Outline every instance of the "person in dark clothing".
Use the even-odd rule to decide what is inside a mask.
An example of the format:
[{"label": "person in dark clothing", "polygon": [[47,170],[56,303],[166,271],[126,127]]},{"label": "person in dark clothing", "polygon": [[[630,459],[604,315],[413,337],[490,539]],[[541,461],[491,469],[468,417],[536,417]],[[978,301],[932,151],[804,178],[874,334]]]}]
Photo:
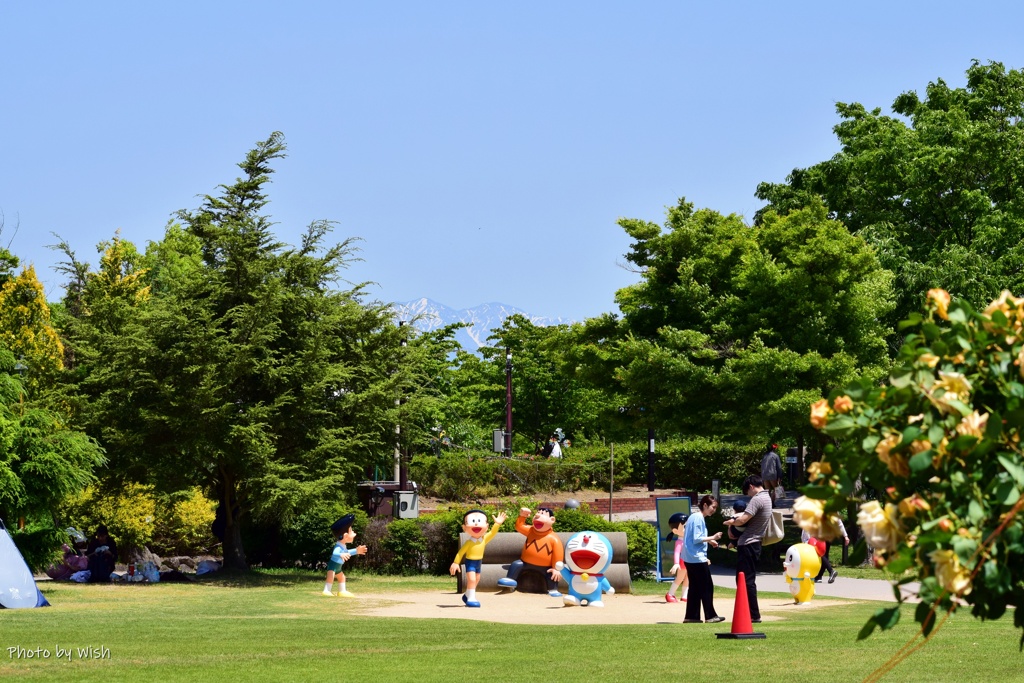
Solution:
[{"label": "person in dark clothing", "polygon": [[761,618],[757,597],[756,574],[758,564],[760,560],[762,547],[761,539],[765,534],[772,516],[772,501],[763,487],[763,481],[759,475],[750,475],[744,481],[742,486],[743,494],[749,497],[745,511],[722,523],[727,526],[745,526],[745,529],[737,541],[737,583],[741,573],[743,574],[752,623],[761,623]]},{"label": "person in dark clothing", "polygon": [[91,573],[90,582],[110,582],[110,576],[114,569],[117,558],[117,548],[115,540],[109,536],[107,527],[101,524],[97,528],[93,537],[90,541],[86,551],[86,555],[88,559],[88,567]]}]

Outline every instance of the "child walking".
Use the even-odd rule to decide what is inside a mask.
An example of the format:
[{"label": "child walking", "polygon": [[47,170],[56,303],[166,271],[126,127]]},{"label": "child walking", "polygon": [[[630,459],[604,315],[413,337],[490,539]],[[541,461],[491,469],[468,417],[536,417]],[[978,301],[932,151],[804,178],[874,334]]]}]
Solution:
[{"label": "child walking", "polygon": [[355,518],[354,514],[350,513],[342,517],[333,524],[331,528],[336,541],[328,567],[325,586],[323,591],[324,595],[333,596],[332,588],[336,576],[339,582],[339,591],[337,595],[341,597],[351,598],[356,596],[346,589],[346,577],[341,570],[343,565],[353,554],[360,555],[365,555],[367,551],[366,545],[361,545],[353,549],[348,549],[347,544],[354,541],[356,532],[351,528]]},{"label": "child walking", "polygon": [[683,589],[681,601],[686,603],[689,589],[688,575],[685,568],[681,563],[680,557],[683,549],[685,525],[687,518],[686,513],[676,512],[669,519],[670,532],[666,535],[666,542],[675,539],[674,554],[674,563],[669,572],[675,577],[669,591],[665,596],[666,602],[675,603],[679,601],[675,595],[681,585]]}]

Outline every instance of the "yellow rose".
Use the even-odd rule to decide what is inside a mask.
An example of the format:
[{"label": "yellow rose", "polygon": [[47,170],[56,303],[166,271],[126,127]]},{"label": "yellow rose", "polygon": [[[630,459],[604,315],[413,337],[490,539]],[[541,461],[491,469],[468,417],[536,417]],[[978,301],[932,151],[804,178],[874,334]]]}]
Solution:
[{"label": "yellow rose", "polygon": [[809,498],[805,496],[799,496],[793,504],[793,512],[792,521],[802,529],[807,531],[812,537],[817,537],[820,527],[821,519],[824,513],[824,501],[816,499]]},{"label": "yellow rose", "polygon": [[953,394],[961,399],[966,399],[970,394],[972,387],[969,381],[962,373],[939,371],[940,380],[933,385],[933,390],[941,388],[948,394]]},{"label": "yellow rose", "polygon": [[950,294],[943,289],[935,288],[929,290],[927,294],[927,299],[935,304],[937,314],[943,319],[948,320],[948,308],[950,301]]},{"label": "yellow rose", "polygon": [[[935,382],[928,394],[929,399],[944,415],[954,411],[950,401],[954,400],[965,402],[969,399],[972,386],[965,376],[961,373],[939,371],[939,381]],[[935,393],[941,389],[941,393]]]},{"label": "yellow rose", "polygon": [[858,525],[864,534],[867,542],[875,549],[889,551],[895,550],[903,536],[897,517],[897,508],[889,502],[884,507],[877,501],[869,501],[861,505],[857,518]]},{"label": "yellow rose", "polygon": [[828,476],[832,473],[831,465],[825,461],[821,461],[819,462],[813,462],[808,465],[807,469],[810,481],[815,481],[820,478]]},{"label": "yellow rose", "polygon": [[898,433],[891,433],[879,442],[875,449],[879,459],[887,465],[889,470],[895,475],[905,478],[910,477],[910,472],[906,457],[900,454],[891,453],[891,450],[897,446],[901,440],[901,435]]},{"label": "yellow rose", "polygon": [[793,522],[812,537],[827,541],[833,540],[842,536],[839,528],[837,515],[824,515],[824,501],[801,496],[793,504]]},{"label": "yellow rose", "polygon": [[934,565],[936,578],[941,587],[954,595],[965,595],[971,592],[970,575],[966,568],[962,567],[956,553],[951,550],[939,549],[928,554]]},{"label": "yellow rose", "polygon": [[828,421],[828,416],[830,411],[827,399],[822,399],[812,404],[811,411],[810,421],[813,427],[820,430],[825,427]]},{"label": "yellow rose", "polygon": [[962,435],[967,435],[982,439],[987,425],[989,414],[980,415],[976,409],[972,414],[963,418],[960,423],[956,426],[955,431]]},{"label": "yellow rose", "polygon": [[930,368],[934,368],[940,360],[939,356],[929,353],[925,353],[918,357],[918,361],[926,365]]},{"label": "yellow rose", "polygon": [[929,440],[916,440],[911,443],[910,448],[911,454],[916,454],[931,449],[932,445]]},{"label": "yellow rose", "polygon": [[992,301],[983,312],[985,316],[991,317],[994,312],[1001,311],[1008,319],[1016,312],[1024,301],[1024,299],[1017,299],[1012,293],[1007,290],[1003,290],[998,298]]},{"label": "yellow rose", "polygon": [[931,508],[929,503],[917,494],[913,495],[900,501],[898,508],[901,514],[906,517],[914,517],[919,510],[929,511]]},{"label": "yellow rose", "polygon": [[843,395],[836,398],[833,404],[833,407],[836,412],[843,414],[847,413],[853,408],[853,401],[849,396]]},{"label": "yellow rose", "polygon": [[1018,365],[1020,377],[1024,378],[1024,346],[1022,346],[1017,359],[1016,364]]}]

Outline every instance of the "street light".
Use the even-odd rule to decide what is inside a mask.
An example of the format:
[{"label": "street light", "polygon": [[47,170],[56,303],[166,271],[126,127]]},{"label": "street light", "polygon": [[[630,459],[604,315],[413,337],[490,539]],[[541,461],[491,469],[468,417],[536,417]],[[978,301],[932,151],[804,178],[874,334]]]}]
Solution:
[{"label": "street light", "polygon": [[506,425],[504,443],[504,455],[511,458],[512,452],[512,356],[510,348],[506,347]]}]

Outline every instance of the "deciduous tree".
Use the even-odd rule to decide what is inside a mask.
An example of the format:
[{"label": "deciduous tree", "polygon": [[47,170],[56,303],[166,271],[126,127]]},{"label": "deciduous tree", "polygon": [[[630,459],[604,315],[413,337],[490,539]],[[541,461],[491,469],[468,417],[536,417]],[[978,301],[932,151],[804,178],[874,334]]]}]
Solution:
[{"label": "deciduous tree", "polygon": [[952,88],[940,78],[927,86],[923,96],[907,91],[894,99],[891,116],[857,103],[836,105],[841,121],[834,129],[842,148],[833,158],[807,168],[794,170],[784,183],[761,183],[756,194],[769,203],[757,218],[807,205],[814,198],[822,199],[833,216],[876,248],[881,264],[896,275],[897,304],[887,322],[893,327],[919,308],[926,289],[939,286],[977,306],[983,306],[1005,288],[1024,291],[1024,95],[1024,70],[1008,70],[998,62],[984,64],[974,61],[966,73],[966,87]]}]

